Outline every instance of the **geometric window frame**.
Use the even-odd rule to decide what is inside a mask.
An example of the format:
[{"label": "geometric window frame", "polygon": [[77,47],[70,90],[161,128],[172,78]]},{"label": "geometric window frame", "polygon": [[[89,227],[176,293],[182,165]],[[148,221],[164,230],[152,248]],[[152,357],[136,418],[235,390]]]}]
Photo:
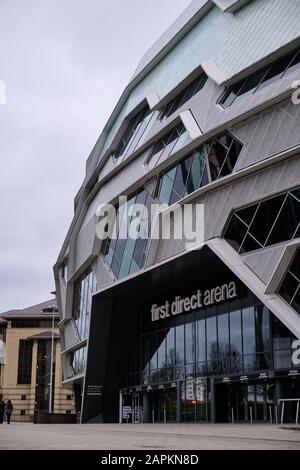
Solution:
[{"label": "geometric window frame", "polygon": [[[228,241],[239,254],[248,253],[276,245],[300,237],[300,188],[295,188],[266,198],[249,205],[236,210],[231,213],[225,226],[222,237]],[[284,223],[284,218],[288,219],[294,223],[293,229],[290,223]]]},{"label": "geometric window frame", "polygon": [[[162,202],[171,205],[197,189],[223,177],[233,172],[238,159],[244,145],[231,134],[226,131],[221,134],[216,136],[209,141],[196,148],[187,155],[169,167],[160,174],[157,195],[158,199]],[[196,184],[193,173],[194,163],[196,163],[197,182]],[[193,181],[189,182],[191,175]],[[182,173],[178,177],[178,172]]]}]

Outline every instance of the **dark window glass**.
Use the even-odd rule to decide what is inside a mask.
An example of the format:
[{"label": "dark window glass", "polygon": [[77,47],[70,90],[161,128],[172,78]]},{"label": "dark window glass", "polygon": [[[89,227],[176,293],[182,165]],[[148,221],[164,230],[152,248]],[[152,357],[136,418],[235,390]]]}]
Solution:
[{"label": "dark window glass", "polygon": [[245,81],[236,98],[234,102],[234,104],[236,104],[250,95],[253,94],[263,78],[265,76],[267,69],[263,69],[263,70],[257,72],[251,76]]},{"label": "dark window glass", "polygon": [[191,165],[192,161],[192,157],[191,156],[183,160],[178,164],[177,169],[176,177],[174,182],[173,189],[180,197],[181,198],[183,197],[185,192],[185,188]]},{"label": "dark window glass", "polygon": [[250,227],[249,232],[257,241],[264,245],[277,216],[284,200],[284,195],[281,195],[268,200],[261,203],[258,209],[255,217]]},{"label": "dark window glass", "polygon": [[206,164],[206,155],[208,155],[211,175],[213,180],[219,177],[225,176],[232,171],[243,145],[236,141],[229,133],[224,133],[211,142],[200,147],[190,155],[186,157],[175,166],[161,176],[158,198],[162,202],[169,204],[173,204],[186,195],[191,193],[209,182]]},{"label": "dark window glass", "polygon": [[247,225],[240,220],[234,213],[229,224],[229,225],[225,234],[225,237],[230,244],[238,251],[240,247],[245,236],[247,232]]},{"label": "dark window glass", "polygon": [[211,176],[212,180],[216,180],[219,176],[224,162],[227,155],[227,150],[222,144],[217,141],[214,141],[212,146],[211,147],[208,157],[210,169]]},{"label": "dark window glass", "polygon": [[150,335],[150,360],[149,362],[150,370],[156,370],[157,368],[157,349],[156,334],[154,333]]},{"label": "dark window glass", "polygon": [[243,307],[242,312],[243,335],[243,354],[245,355],[250,354],[254,354],[256,351],[255,325],[254,307],[250,306],[251,307]]},{"label": "dark window glass", "polygon": [[138,114],[131,119],[127,128],[115,153],[115,158],[120,160],[120,157],[123,157],[132,145],[139,130],[143,122],[146,118],[150,112],[149,108],[145,106],[145,108],[141,110]]},{"label": "dark window glass", "polygon": [[284,350],[275,350],[274,353],[274,368],[277,369],[290,369],[291,367],[291,351],[290,349],[286,349]]},{"label": "dark window glass", "polygon": [[226,108],[231,106],[232,105],[242,86],[241,82],[228,90],[224,97],[222,101],[223,106]]},{"label": "dark window glass", "polygon": [[257,352],[269,351],[271,347],[270,342],[270,312],[263,304],[255,305],[255,312],[256,334],[256,348]]},{"label": "dark window glass", "polygon": [[238,210],[236,213],[237,216],[241,219],[249,226],[254,216],[258,206],[258,204],[256,204],[254,205],[241,210]]},{"label": "dark window glass", "polygon": [[18,379],[17,384],[31,384],[32,360],[32,349],[33,345],[31,341],[27,340],[19,340],[19,346],[18,369]]},{"label": "dark window glass", "polygon": [[223,166],[220,172],[220,176],[224,177],[232,173],[236,163],[239,155],[242,149],[242,144],[235,140],[234,140],[224,162]]},{"label": "dark window glass", "polygon": [[230,318],[230,335],[231,357],[240,357],[242,354],[242,339],[241,316],[241,310],[239,302],[235,302],[231,305]]},{"label": "dark window glass", "polygon": [[287,303],[291,302],[294,296],[299,285],[299,282],[288,272],[286,275],[284,280],[280,288],[279,292],[281,296]]},{"label": "dark window glass", "polygon": [[[300,203],[294,196],[299,195],[299,190],[294,190],[293,192],[280,195],[238,211],[232,215],[224,236],[233,247],[238,251],[243,252],[247,252],[295,238],[300,236]],[[237,216],[245,222],[245,226],[237,217]]]},{"label": "dark window glass", "polygon": [[218,307],[218,347],[219,369],[219,373],[222,374],[230,373],[230,353],[229,330],[229,318],[227,305],[225,304],[226,309],[226,313],[222,312],[224,305],[220,308]]},{"label": "dark window glass", "polygon": [[272,368],[271,354],[266,352],[258,354],[257,354],[256,358],[257,368],[259,370],[268,370]]},{"label": "dark window glass", "polygon": [[298,289],[291,303],[292,308],[299,313],[300,313],[300,285],[299,285]]},{"label": "dark window glass", "polygon": [[95,280],[94,271],[89,270],[84,274],[75,282],[74,289],[74,314],[78,335],[80,340],[86,339],[88,334],[89,322],[91,305],[92,295],[95,289]]},{"label": "dark window glass", "polygon": [[252,372],[256,371],[257,369],[256,359],[256,355],[254,354],[250,354],[252,355],[245,355],[243,358],[244,365],[244,369],[245,373]]},{"label": "dark window glass", "polygon": [[188,363],[194,363],[195,361],[195,335],[194,322],[190,322],[192,323],[187,323],[185,326],[185,362]]},{"label": "dark window glass", "polygon": [[210,308],[208,309],[207,310],[207,318],[206,322],[207,322],[206,328],[207,334],[207,359],[211,364],[211,366],[218,361],[217,337],[217,324],[216,309],[214,308]]},{"label": "dark window glass", "polygon": [[294,53],[292,56],[290,55],[283,58],[279,61],[274,63],[270,68],[259,86],[257,90],[264,88],[269,85],[281,78],[281,77],[287,68],[291,61],[294,55]]},{"label": "dark window glass", "polygon": [[186,87],[174,98],[164,107],[159,117],[160,120],[163,121],[174,113],[178,109],[197,93],[202,89],[207,79],[207,75],[203,74],[194,80]]},{"label": "dark window glass", "polygon": [[225,108],[237,103],[249,96],[283,77],[284,76],[292,72],[300,67],[300,52],[294,52],[281,58],[270,65],[258,71],[251,75],[243,81],[229,88],[221,102]]},{"label": "dark window glass", "polygon": [[185,338],[184,329],[184,325],[180,325],[176,327],[176,363],[179,364],[184,364],[184,336]]},{"label": "dark window glass", "polygon": [[201,363],[205,361],[206,361],[206,339],[205,322],[205,318],[203,318],[196,321],[196,339],[197,343],[196,352],[196,361]]},{"label": "dark window glass", "polygon": [[175,358],[175,329],[171,328],[168,333],[166,337],[166,355],[167,367],[172,368],[174,367],[176,363]]},{"label": "dark window glass", "polygon": [[258,249],[262,247],[262,245],[257,242],[251,235],[247,235],[245,238],[245,239],[240,250],[240,252],[247,252],[252,251]]},{"label": "dark window glass", "polygon": [[170,131],[157,142],[154,146],[153,150],[150,154],[147,161],[148,165],[152,160],[154,166],[157,165],[162,158],[166,159],[172,152],[178,141],[181,135],[186,131],[184,125],[180,124],[174,129]]},{"label": "dark window glass", "polygon": [[297,52],[295,56],[289,66],[285,73],[285,75],[286,75],[295,71],[299,69],[300,65],[300,51],[298,52]]},{"label": "dark window glass", "polygon": [[175,167],[169,171],[162,177],[161,182],[159,194],[159,198],[162,203],[164,203],[169,204],[170,198],[171,195],[177,168]]},{"label": "dark window glass", "polygon": [[158,333],[158,346],[157,355],[158,365],[158,369],[165,368],[166,366],[166,349],[165,332],[162,332]]},{"label": "dark window glass", "polygon": [[205,160],[202,155],[200,151],[196,151],[193,155],[192,165],[191,166],[189,175],[186,186],[185,195],[189,194],[193,192],[204,184],[207,184],[207,180],[203,182],[203,175],[207,175],[206,168]]},{"label": "dark window glass", "polygon": [[288,240],[293,238],[296,230],[300,222],[300,204],[293,196],[289,195],[288,196],[280,213],[271,234],[267,241],[267,245],[275,244],[283,241]]},{"label": "dark window glass", "polygon": [[[129,274],[138,271],[143,265],[145,260],[149,230],[151,229],[151,205],[156,203],[147,190],[143,189],[138,191],[128,199],[127,203],[118,208],[118,216],[114,222],[114,225],[119,219],[121,226],[120,231],[114,239],[104,242],[101,251],[110,267],[116,278],[121,278]],[[143,213],[140,215],[140,208],[136,205],[144,205]],[[131,232],[135,233],[136,237],[128,236]],[[129,215],[130,208],[133,215]],[[104,254],[109,253],[109,257]]]},{"label": "dark window glass", "polygon": [[294,259],[289,269],[289,270],[293,275],[297,277],[298,280],[300,280],[300,257],[298,252]]}]

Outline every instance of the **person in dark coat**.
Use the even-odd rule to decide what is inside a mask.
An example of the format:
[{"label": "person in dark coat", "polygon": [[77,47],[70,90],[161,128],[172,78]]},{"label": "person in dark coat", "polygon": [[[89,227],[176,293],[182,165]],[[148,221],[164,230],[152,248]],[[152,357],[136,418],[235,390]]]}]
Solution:
[{"label": "person in dark coat", "polygon": [[13,405],[11,401],[12,400],[8,400],[5,406],[5,411],[7,420],[7,424],[10,424],[11,419],[11,415],[13,412]]},{"label": "person in dark coat", "polygon": [[0,424],[3,424],[3,421],[5,409],[5,404],[3,400],[1,398],[0,400]]}]

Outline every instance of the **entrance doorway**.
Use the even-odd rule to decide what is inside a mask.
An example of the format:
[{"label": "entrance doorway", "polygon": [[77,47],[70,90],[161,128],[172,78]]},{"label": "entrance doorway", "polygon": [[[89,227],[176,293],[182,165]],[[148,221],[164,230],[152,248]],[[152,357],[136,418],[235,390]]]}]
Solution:
[{"label": "entrance doorway", "polygon": [[275,382],[243,383],[238,382],[234,383],[216,384],[215,391],[216,422],[242,422],[255,421],[257,422],[270,421],[274,422],[276,418],[275,401]]},{"label": "entrance doorway", "polygon": [[176,422],[176,399],[177,395],[176,390],[169,390],[167,391],[154,391],[149,394],[150,398],[151,422]]}]

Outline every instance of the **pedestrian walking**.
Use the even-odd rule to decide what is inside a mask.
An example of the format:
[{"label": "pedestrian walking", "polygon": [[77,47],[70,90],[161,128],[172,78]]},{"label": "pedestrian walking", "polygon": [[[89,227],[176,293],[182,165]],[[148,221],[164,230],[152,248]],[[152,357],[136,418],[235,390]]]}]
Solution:
[{"label": "pedestrian walking", "polygon": [[0,400],[0,424],[3,424],[3,421],[5,409],[5,404],[3,400],[1,398]]},{"label": "pedestrian walking", "polygon": [[7,420],[7,424],[10,424],[11,418],[12,412],[13,414],[13,405],[11,401],[12,400],[8,400],[5,406],[5,411]]}]

